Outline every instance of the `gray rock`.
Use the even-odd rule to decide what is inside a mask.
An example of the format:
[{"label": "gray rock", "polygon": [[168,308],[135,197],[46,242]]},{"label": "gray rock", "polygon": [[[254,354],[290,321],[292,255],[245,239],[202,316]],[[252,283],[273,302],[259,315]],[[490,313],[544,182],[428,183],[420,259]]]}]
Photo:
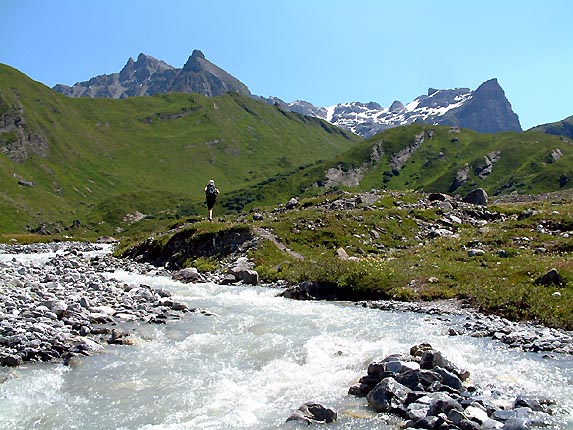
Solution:
[{"label": "gray rock", "polygon": [[461,379],[452,372],[440,367],[436,367],[432,369],[442,377],[442,383],[456,390],[461,390],[463,385]]},{"label": "gray rock", "polygon": [[510,418],[510,419],[506,421],[502,428],[502,430],[528,430],[531,428],[529,424],[528,420],[521,418]]},{"label": "gray rock", "polygon": [[540,285],[547,286],[552,285],[561,286],[565,285],[563,279],[555,268],[553,268],[547,272],[543,275],[539,277],[535,280],[535,284]]},{"label": "gray rock", "polygon": [[242,281],[247,284],[252,285],[257,285],[259,282],[259,277],[258,273],[254,270],[242,267],[237,267],[230,269],[230,273],[235,276],[238,280]]},{"label": "gray rock", "polygon": [[464,202],[476,205],[479,205],[486,206],[488,202],[488,197],[487,193],[484,189],[480,188],[479,188],[472,191],[466,195],[463,199]]},{"label": "gray rock", "polygon": [[292,209],[297,206],[299,202],[298,201],[296,198],[292,198],[285,204],[286,209]]},{"label": "gray rock", "polygon": [[337,420],[337,413],[334,409],[321,405],[323,404],[312,402],[307,402],[299,407],[297,411],[288,418],[287,421],[303,421],[310,425],[313,423],[331,423]]},{"label": "gray rock", "polygon": [[366,398],[370,406],[377,412],[390,412],[402,406],[408,394],[411,390],[407,387],[401,384],[392,378],[385,378],[369,392]]},{"label": "gray rock", "polygon": [[197,269],[193,267],[188,267],[190,268],[185,268],[178,271],[173,274],[172,277],[174,279],[185,283],[189,283],[199,281],[201,277]]}]

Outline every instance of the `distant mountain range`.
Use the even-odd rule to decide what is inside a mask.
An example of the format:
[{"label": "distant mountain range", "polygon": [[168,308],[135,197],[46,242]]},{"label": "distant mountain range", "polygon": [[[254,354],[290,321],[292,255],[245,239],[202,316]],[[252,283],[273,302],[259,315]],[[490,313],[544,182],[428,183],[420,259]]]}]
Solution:
[{"label": "distant mountain range", "polygon": [[[440,126],[416,123],[388,129],[368,139],[363,139],[322,119],[287,110],[275,99],[268,104],[234,91],[215,97],[179,92],[119,100],[86,97],[72,98],[61,95],[8,66],[0,64],[0,233],[45,231],[87,235],[150,231],[188,215],[203,213],[203,187],[208,179],[214,178],[222,192],[218,207],[220,211],[243,211],[288,202],[293,196],[308,197],[335,189],[369,190],[373,189],[410,190],[464,194],[479,186],[491,194],[551,192],[573,187],[573,146],[569,138],[535,131],[494,133],[481,133],[455,126]],[[499,86],[490,80],[468,96],[463,90],[456,93],[462,106],[450,108],[441,118],[465,106],[466,113],[478,108],[475,103]],[[226,77],[215,65],[206,71],[207,61],[196,51],[188,63],[201,65],[201,69],[188,72],[209,77],[211,84]],[[145,81],[134,63],[128,74],[143,87],[153,88],[152,73]],[[130,86],[118,76],[108,76],[104,80],[115,82],[115,94]],[[418,107],[440,99],[440,91],[431,91],[429,96],[418,99]],[[184,82],[183,77],[162,65],[157,73]],[[412,114],[414,110],[396,103],[392,111]],[[329,118],[333,121],[336,109],[330,109]],[[213,84],[211,92],[221,89]]]},{"label": "distant mountain range", "polygon": [[464,88],[439,90],[430,88],[427,95],[422,95],[405,105],[397,100],[388,109],[374,102],[366,103],[355,102],[338,104],[330,107],[317,107],[305,101],[286,102],[275,97],[268,98],[252,95],[247,86],[227,72],[207,60],[201,51],[195,50],[181,70],[145,54],[140,54],[135,62],[131,57],[119,73],[98,76],[70,86],[59,84],[52,89],[70,97],[116,98],[160,94],[171,92],[196,93],[210,97],[222,95],[229,92],[236,92],[270,104],[278,104],[287,110],[320,118],[363,137],[367,138],[389,128],[414,123],[456,126],[486,133],[522,130],[519,120],[499,83],[494,79],[485,82],[474,91]]}]

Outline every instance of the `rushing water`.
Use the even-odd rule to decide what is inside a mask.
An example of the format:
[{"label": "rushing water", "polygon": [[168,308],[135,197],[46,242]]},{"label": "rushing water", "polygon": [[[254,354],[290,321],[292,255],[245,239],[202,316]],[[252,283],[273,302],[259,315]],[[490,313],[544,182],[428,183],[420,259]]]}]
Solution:
[{"label": "rushing water", "polygon": [[338,409],[339,418],[329,429],[398,429],[400,421],[385,414],[375,414],[366,405],[366,400],[347,395],[348,388],[364,375],[370,362],[394,353],[407,353],[413,344],[429,342],[455,364],[472,372],[471,381],[493,395],[497,402],[509,404],[519,394],[549,397],[557,401],[556,422],[550,428],[573,429],[573,358],[559,355],[545,360],[542,355],[511,350],[497,342],[463,336],[449,337],[444,320],[419,314],[387,312],[341,303],[295,301],[276,297],[277,291],[269,288],[204,284],[183,284],[164,277],[153,277],[124,272],[108,274],[122,282],[169,288],[182,301],[191,307],[209,310],[213,314],[189,313],[181,320],[162,325],[132,325],[133,346],[109,346],[103,353],[73,362],[71,367],[54,364],[30,364],[14,369],[0,370],[0,429],[275,429],[306,428],[305,424],[284,422],[303,402],[314,400]]}]

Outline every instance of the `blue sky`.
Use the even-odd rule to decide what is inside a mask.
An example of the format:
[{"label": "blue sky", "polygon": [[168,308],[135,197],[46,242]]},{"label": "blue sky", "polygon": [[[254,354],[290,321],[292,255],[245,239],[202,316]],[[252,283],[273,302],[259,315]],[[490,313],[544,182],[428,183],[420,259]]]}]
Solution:
[{"label": "blue sky", "polygon": [[279,97],[285,101],[306,100],[318,106],[354,101],[375,101],[387,107],[396,99],[406,104],[432,87],[440,89],[463,87],[474,89],[486,80],[497,78],[525,129],[573,115],[573,24],[573,3],[569,0],[390,0],[137,0],[0,0],[0,61],[51,87],[59,82],[70,85],[100,74],[119,72],[130,57],[136,58],[140,52],[165,61],[175,67],[182,67],[194,49],[201,49],[207,58],[245,83],[254,94]]}]

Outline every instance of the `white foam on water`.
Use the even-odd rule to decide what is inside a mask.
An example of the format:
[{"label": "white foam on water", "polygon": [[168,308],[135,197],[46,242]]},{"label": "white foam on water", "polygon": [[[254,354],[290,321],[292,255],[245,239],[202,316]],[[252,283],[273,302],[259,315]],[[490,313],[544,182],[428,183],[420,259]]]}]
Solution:
[{"label": "white foam on water", "polygon": [[285,421],[302,403],[313,400],[339,409],[339,420],[328,429],[396,429],[399,421],[370,412],[364,400],[347,395],[348,388],[364,375],[369,363],[394,353],[408,353],[411,345],[428,341],[455,364],[470,371],[472,382],[493,393],[500,391],[499,403],[508,403],[519,394],[544,395],[558,401],[559,422],[554,428],[568,429],[573,425],[573,359],[567,356],[544,361],[540,355],[511,350],[496,342],[463,336],[449,337],[444,322],[436,318],[417,314],[386,312],[340,303],[293,301],[275,296],[280,290],[259,287],[184,284],[167,278],[116,272],[109,276],[123,282],[168,288],[188,306],[208,309],[214,315],[188,314],[182,320],[159,326],[134,325],[133,346],[110,346],[100,355],[83,359],[70,369],[59,365],[33,365],[10,370],[14,376],[0,385],[0,428],[23,429],[75,428],[82,429],[241,429],[306,428]]}]

